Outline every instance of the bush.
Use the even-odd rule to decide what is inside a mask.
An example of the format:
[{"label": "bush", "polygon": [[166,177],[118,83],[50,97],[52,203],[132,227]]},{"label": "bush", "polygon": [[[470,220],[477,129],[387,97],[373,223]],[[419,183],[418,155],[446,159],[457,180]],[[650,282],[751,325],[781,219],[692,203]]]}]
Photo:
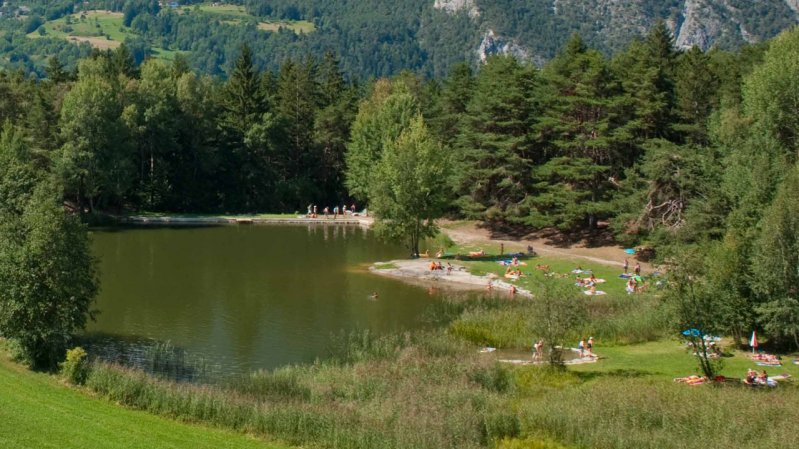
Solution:
[{"label": "bush", "polygon": [[76,385],[83,385],[88,377],[90,368],[87,358],[87,352],[81,347],[76,347],[67,351],[65,361],[60,364],[61,374],[70,382]]}]

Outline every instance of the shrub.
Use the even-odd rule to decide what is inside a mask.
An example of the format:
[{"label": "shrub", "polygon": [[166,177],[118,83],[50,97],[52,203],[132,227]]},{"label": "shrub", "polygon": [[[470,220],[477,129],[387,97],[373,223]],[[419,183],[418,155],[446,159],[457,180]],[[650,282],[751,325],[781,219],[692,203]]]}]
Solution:
[{"label": "shrub", "polygon": [[87,358],[87,352],[81,347],[76,347],[67,351],[65,361],[60,364],[61,374],[70,382],[76,385],[83,385],[85,382],[89,374],[90,368]]}]

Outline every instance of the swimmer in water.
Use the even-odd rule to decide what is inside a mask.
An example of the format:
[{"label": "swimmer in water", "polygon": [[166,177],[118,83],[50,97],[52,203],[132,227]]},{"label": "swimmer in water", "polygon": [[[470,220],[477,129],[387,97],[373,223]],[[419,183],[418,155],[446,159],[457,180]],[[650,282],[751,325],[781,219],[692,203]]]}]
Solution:
[{"label": "swimmer in water", "polygon": [[371,299],[377,299],[379,296],[377,292],[373,292],[370,296]]}]

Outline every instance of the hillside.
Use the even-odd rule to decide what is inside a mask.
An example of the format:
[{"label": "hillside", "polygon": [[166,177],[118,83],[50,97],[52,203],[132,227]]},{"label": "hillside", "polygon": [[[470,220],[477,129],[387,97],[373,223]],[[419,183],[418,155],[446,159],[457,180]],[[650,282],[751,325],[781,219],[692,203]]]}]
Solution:
[{"label": "hillside", "polygon": [[238,433],[185,424],[120,407],[107,401],[93,398],[57,383],[52,376],[30,372],[8,361],[3,349],[0,355],[0,447],[9,448],[166,448],[174,449],[185,448],[280,448]]},{"label": "hillside", "polygon": [[[239,0],[217,3],[182,0],[170,3],[145,0],[113,0],[77,1],[11,0],[4,3],[0,25],[4,65],[42,73],[46,56],[57,54],[69,64],[94,48],[111,48],[125,41],[141,59],[148,54],[170,57],[176,52],[184,53],[194,68],[212,74],[225,74],[230,60],[244,42],[253,48],[258,66],[275,70],[286,58],[302,58],[309,54],[319,56],[330,50],[339,56],[344,72],[359,78],[393,75],[406,68],[434,76],[443,76],[454,63],[468,61],[475,64],[490,53],[509,53],[541,65],[555,55],[572,33],[580,33],[588,44],[610,55],[663,19],[674,33],[676,45],[684,50],[691,47],[733,49],[745,44],[763,41],[798,23],[799,0],[635,0],[403,0],[399,9],[395,0],[347,0],[332,2],[313,0]],[[81,11],[109,10],[116,14],[97,29],[63,33],[64,21],[78,22]],[[64,45],[88,44],[79,52]]]}]

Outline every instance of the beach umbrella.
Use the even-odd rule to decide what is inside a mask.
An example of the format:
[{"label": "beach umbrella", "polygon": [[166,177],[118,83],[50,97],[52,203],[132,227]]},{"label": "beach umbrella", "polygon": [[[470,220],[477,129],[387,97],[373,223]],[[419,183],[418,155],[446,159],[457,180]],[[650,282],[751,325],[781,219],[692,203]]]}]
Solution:
[{"label": "beach umbrella", "polygon": [[685,330],[681,333],[685,336],[688,336],[697,337],[701,336],[701,332],[697,329],[693,328],[691,329]]},{"label": "beach umbrella", "polygon": [[758,343],[756,335],[756,331],[753,330],[751,338],[749,344],[751,348],[752,346],[752,352],[754,353],[756,348],[758,347]]}]

